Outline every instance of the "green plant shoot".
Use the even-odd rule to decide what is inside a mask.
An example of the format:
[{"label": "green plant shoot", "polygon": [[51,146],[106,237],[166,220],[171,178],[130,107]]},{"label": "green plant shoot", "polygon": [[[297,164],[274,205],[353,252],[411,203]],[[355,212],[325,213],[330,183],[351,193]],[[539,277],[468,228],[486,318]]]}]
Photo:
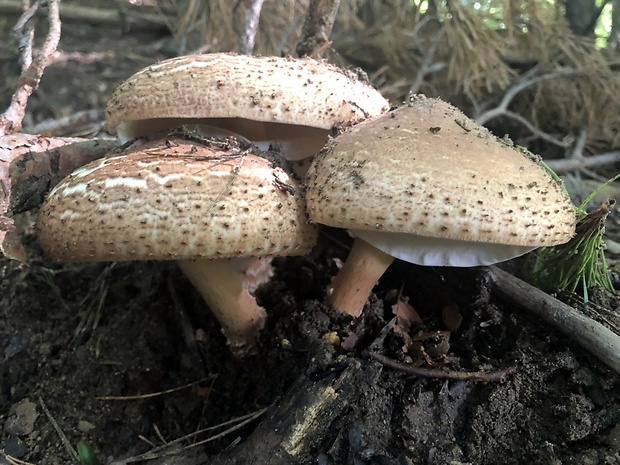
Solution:
[{"label": "green plant shoot", "polygon": [[77,452],[81,462],[85,465],[100,465],[100,463],[96,456],[94,451],[92,447],[88,441],[83,440],[78,442],[77,447]]}]

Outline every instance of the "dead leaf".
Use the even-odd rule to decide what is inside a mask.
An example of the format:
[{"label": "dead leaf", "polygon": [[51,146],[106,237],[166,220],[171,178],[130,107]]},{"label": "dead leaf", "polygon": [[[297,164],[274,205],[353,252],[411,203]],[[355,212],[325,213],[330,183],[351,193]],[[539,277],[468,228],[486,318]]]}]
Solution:
[{"label": "dead leaf", "polygon": [[399,298],[397,302],[391,307],[393,313],[396,317],[396,325],[406,333],[412,328],[419,328],[424,326],[423,320],[406,298]]},{"label": "dead leaf", "polygon": [[447,304],[442,308],[442,320],[445,327],[448,331],[453,332],[458,330],[463,320],[462,314],[460,313],[460,309],[458,304],[454,302]]}]

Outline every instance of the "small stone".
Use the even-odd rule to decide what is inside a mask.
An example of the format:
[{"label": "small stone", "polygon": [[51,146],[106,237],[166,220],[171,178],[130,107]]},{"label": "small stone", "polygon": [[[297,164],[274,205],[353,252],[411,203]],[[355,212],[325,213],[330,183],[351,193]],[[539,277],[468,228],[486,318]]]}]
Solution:
[{"label": "small stone", "polygon": [[96,426],[90,422],[85,420],[80,420],[78,423],[78,430],[83,433],[87,433],[91,431],[96,428]]},{"label": "small stone", "polygon": [[5,425],[5,431],[9,434],[14,434],[20,436],[24,436],[30,434],[34,429],[34,424],[39,415],[36,410],[36,405],[27,398],[11,407],[8,418]]}]

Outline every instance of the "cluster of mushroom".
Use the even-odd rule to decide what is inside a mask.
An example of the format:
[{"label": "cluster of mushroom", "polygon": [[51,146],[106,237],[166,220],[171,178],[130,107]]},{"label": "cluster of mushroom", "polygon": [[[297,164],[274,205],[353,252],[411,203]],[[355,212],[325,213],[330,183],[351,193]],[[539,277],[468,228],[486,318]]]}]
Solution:
[{"label": "cluster of mushroom", "polygon": [[[149,67],[132,76],[113,93],[106,111],[108,129],[117,131],[122,142],[151,137],[161,131],[183,126],[196,130],[193,137],[166,136],[83,167],[57,185],[42,208],[37,230],[41,245],[54,259],[76,261],[175,259],[221,323],[232,349],[239,354],[248,352],[265,321],[265,312],[250,295],[259,280],[250,277],[269,270],[267,256],[307,254],[316,242],[317,223],[348,229],[355,238],[351,254],[329,290],[328,303],[337,310],[357,317],[376,282],[394,258],[432,266],[476,266],[506,260],[540,246],[566,242],[574,234],[576,217],[572,204],[555,180],[537,163],[496,138],[449,105],[436,99],[414,98],[407,106],[388,112],[389,104],[375,89],[357,75],[316,60],[211,54],[174,58]],[[296,173],[305,177],[303,187],[287,169],[284,158],[297,163],[318,154],[308,171],[298,163]]]},{"label": "cluster of mushroom", "polygon": [[[122,143],[137,139],[129,149],[84,166],[67,177],[52,190],[40,211],[37,230],[40,245],[53,258],[65,261],[176,260],[219,321],[232,350],[241,356],[251,350],[259,330],[265,325],[266,312],[251,295],[259,283],[270,276],[270,256],[307,254],[317,241],[317,226],[308,222],[301,186],[287,167],[287,160],[303,160],[319,151],[334,132],[388,111],[388,101],[359,76],[318,60],[243,56],[231,54],[209,54],[174,58],[145,68],[120,85],[110,98],[106,110],[106,125],[111,132],[116,130]],[[168,132],[183,125],[184,131]]]}]

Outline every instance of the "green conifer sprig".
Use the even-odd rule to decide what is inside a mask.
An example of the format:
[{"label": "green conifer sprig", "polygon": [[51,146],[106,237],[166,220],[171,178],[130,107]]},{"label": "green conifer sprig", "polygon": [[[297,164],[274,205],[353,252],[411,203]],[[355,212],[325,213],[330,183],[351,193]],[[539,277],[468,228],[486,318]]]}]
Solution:
[{"label": "green conifer sprig", "polygon": [[567,243],[552,247],[544,248],[539,251],[532,272],[532,282],[545,291],[559,291],[563,290],[574,292],[579,288],[583,291],[584,301],[588,300],[588,289],[600,287],[614,293],[604,254],[605,246],[603,239],[606,218],[613,209],[616,201],[610,198],[604,202],[597,208],[586,214],[585,207],[600,189],[619,178],[619,174],[601,186],[594,192],[576,209],[578,217],[575,236]]}]

